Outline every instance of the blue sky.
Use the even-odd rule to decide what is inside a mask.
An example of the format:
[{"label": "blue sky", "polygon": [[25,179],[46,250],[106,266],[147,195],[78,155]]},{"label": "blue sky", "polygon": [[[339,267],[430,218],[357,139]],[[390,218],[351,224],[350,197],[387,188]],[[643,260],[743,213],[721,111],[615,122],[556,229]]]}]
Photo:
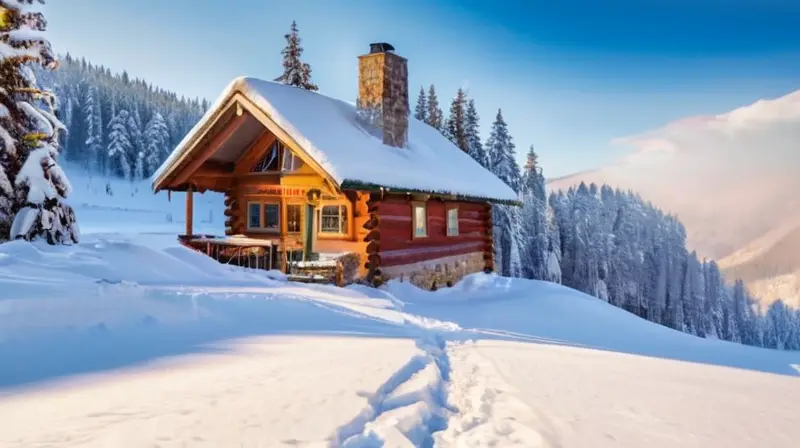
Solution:
[{"label": "blue sky", "polygon": [[387,41],[408,59],[413,103],[420,85],[436,84],[442,103],[448,103],[458,87],[467,88],[482,117],[482,130],[485,134],[498,109],[502,108],[522,160],[530,144],[536,147],[548,178],[608,164],[626,151],[608,144],[612,139],[644,131],[687,116],[724,112],[759,99],[783,95],[800,87],[800,2],[793,0],[596,0],[461,1],[297,0],[276,2],[269,0],[143,0],[137,1],[49,0],[46,10],[53,47],[137,76],[184,95],[214,98],[233,77],[247,75],[272,79],[279,74],[283,36],[292,20],[297,20],[305,49],[304,59],[312,65],[314,79],[326,95],[353,101],[357,91],[357,56],[368,51],[369,42]]}]

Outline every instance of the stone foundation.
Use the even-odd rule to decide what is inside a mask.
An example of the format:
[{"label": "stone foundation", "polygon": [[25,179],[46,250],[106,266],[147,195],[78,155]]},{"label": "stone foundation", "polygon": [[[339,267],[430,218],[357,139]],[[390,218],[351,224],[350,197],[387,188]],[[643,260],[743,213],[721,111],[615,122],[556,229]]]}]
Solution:
[{"label": "stone foundation", "polygon": [[447,287],[448,283],[453,284],[468,274],[482,272],[486,266],[483,257],[483,252],[474,252],[468,254],[446,257],[407,265],[388,267],[381,267],[381,276],[382,280],[396,279],[402,281],[407,281],[423,289],[429,289]]}]

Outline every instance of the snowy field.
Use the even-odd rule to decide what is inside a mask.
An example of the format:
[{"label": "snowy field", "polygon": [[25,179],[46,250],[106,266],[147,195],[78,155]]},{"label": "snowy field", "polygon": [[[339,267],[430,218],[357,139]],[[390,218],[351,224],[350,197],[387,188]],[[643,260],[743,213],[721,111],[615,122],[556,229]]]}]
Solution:
[{"label": "snowy field", "polygon": [[[175,235],[183,230],[183,197],[150,196],[145,185],[113,184],[114,197],[106,195],[104,179],[95,193],[84,178],[74,178],[74,204],[85,237],[79,246],[60,247],[14,242],[0,247],[0,447],[221,446],[263,447],[298,446],[384,447],[468,446],[575,447],[797,447],[800,435],[800,353],[775,351],[701,339],[644,321],[599,300],[558,285],[478,274],[436,293],[393,282],[380,291],[359,286],[345,288],[287,283],[280,274],[226,267],[176,244]],[[210,232],[221,233],[221,198],[203,196],[195,201],[196,219]]]}]

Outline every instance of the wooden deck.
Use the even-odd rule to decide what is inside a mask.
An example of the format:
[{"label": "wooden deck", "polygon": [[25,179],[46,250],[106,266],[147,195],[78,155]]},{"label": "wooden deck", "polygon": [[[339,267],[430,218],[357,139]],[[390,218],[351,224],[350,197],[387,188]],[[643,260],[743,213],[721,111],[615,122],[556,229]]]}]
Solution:
[{"label": "wooden deck", "polygon": [[205,254],[221,263],[254,269],[272,270],[277,269],[287,274],[288,280],[309,283],[323,283],[344,286],[346,281],[345,269],[339,257],[347,254],[333,254],[338,256],[313,254],[311,260],[304,260],[302,247],[287,243],[284,248],[278,241],[235,236],[225,237],[210,235],[179,235],[178,239],[184,246]]}]

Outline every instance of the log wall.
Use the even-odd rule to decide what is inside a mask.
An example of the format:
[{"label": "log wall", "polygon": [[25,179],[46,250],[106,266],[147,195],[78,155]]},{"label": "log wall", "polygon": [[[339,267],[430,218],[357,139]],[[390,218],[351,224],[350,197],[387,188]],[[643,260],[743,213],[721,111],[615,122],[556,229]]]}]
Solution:
[{"label": "log wall", "polygon": [[[364,240],[367,244],[367,278],[372,281],[384,281],[389,278],[404,277],[421,287],[432,288],[444,286],[458,280],[463,275],[484,270],[492,270],[491,206],[483,203],[452,201],[433,199],[425,201],[427,209],[427,236],[415,238],[413,234],[412,201],[410,197],[398,196],[381,197],[373,192],[368,203],[369,218],[364,225],[367,234]],[[458,206],[459,234],[455,236],[447,236],[447,209],[452,206]]]}]

